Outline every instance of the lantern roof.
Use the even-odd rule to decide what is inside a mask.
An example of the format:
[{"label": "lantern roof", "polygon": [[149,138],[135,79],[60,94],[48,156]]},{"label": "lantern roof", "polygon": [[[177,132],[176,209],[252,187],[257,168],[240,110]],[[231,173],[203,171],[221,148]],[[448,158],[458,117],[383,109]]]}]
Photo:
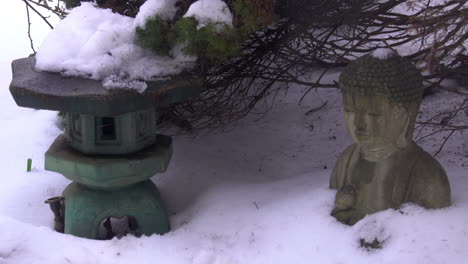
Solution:
[{"label": "lantern roof", "polygon": [[130,89],[107,89],[103,86],[101,81],[77,77],[67,77],[57,73],[35,71],[35,57],[29,57],[16,60],[12,62],[13,79],[10,85],[10,91],[15,101],[19,106],[33,108],[93,115],[116,115],[146,109],[150,107],[162,107],[198,96],[202,88],[202,79],[193,75],[186,73],[173,76],[169,79],[147,82],[147,88],[143,93]]}]

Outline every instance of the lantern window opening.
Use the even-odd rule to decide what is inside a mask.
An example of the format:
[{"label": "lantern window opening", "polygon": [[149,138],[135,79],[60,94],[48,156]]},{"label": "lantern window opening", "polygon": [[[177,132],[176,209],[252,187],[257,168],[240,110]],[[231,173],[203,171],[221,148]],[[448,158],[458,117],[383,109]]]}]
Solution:
[{"label": "lantern window opening", "polygon": [[115,117],[95,117],[95,145],[121,145],[120,139],[119,130],[119,119]]},{"label": "lantern window opening", "polygon": [[116,132],[115,119],[112,117],[103,117],[102,116],[100,129],[101,129],[100,133],[101,137],[101,140],[115,140],[116,138]]}]

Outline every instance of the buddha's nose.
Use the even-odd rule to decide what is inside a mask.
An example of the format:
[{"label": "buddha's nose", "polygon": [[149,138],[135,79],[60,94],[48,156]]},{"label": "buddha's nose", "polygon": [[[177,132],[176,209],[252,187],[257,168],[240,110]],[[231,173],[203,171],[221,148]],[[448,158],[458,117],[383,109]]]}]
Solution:
[{"label": "buddha's nose", "polygon": [[358,114],[356,114],[354,120],[354,125],[357,131],[365,132],[366,128],[366,123],[364,115]]}]

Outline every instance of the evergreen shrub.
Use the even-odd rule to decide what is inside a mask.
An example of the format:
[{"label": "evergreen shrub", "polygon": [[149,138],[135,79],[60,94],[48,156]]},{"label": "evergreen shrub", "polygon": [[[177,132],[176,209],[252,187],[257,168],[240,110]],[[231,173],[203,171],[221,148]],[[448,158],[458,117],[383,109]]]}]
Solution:
[{"label": "evergreen shrub", "polygon": [[198,56],[210,59],[221,59],[234,56],[238,54],[240,49],[239,41],[235,31],[231,26],[220,23],[213,23],[211,22],[197,30],[198,21],[192,17],[180,18],[175,24],[174,29],[175,42],[179,44],[183,44],[184,48],[181,50],[187,55]]},{"label": "evergreen shrub", "polygon": [[156,16],[147,20],[144,28],[137,27],[136,32],[136,36],[140,46],[147,49],[151,50],[158,54],[168,56],[171,49],[172,44],[169,36],[171,35],[169,23],[165,21],[158,16]]},{"label": "evergreen shrub", "polygon": [[231,8],[234,14],[233,26],[222,23],[218,23],[210,22],[199,28],[199,23],[194,17],[182,17],[174,21],[165,21],[156,16],[148,20],[143,28],[137,28],[136,32],[137,40],[141,46],[161,55],[168,55],[172,47],[177,44],[183,44],[182,52],[186,55],[195,56],[210,60],[222,60],[239,55],[241,43],[246,39],[250,33],[259,29],[264,23],[266,18],[259,15],[253,2],[245,0],[233,0]]}]

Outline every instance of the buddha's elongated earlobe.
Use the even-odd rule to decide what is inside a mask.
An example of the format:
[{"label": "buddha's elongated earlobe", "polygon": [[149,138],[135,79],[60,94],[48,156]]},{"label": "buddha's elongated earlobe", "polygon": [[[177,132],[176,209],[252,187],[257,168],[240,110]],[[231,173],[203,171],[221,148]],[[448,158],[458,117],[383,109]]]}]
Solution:
[{"label": "buddha's elongated earlobe", "polygon": [[406,108],[400,105],[394,105],[392,108],[392,115],[394,119],[398,120],[398,122],[404,122],[404,124],[399,135],[398,136],[395,143],[398,148],[405,148],[409,143],[408,138],[408,134],[412,132],[410,128],[409,128],[411,124],[411,116]]},{"label": "buddha's elongated earlobe", "polygon": [[401,118],[406,115],[404,114],[408,111],[402,106],[398,105],[394,105],[392,108],[392,114],[394,118],[398,120],[401,119],[403,119]]},{"label": "buddha's elongated earlobe", "polygon": [[398,148],[404,148],[409,145],[412,135],[412,129],[410,128],[412,119],[411,115],[408,112],[407,114],[403,114],[402,116],[406,117],[405,124],[399,136],[397,137],[396,144]]},{"label": "buddha's elongated earlobe", "polygon": [[392,115],[395,119],[399,120],[401,117],[401,109],[399,107],[395,106],[392,109]]}]

